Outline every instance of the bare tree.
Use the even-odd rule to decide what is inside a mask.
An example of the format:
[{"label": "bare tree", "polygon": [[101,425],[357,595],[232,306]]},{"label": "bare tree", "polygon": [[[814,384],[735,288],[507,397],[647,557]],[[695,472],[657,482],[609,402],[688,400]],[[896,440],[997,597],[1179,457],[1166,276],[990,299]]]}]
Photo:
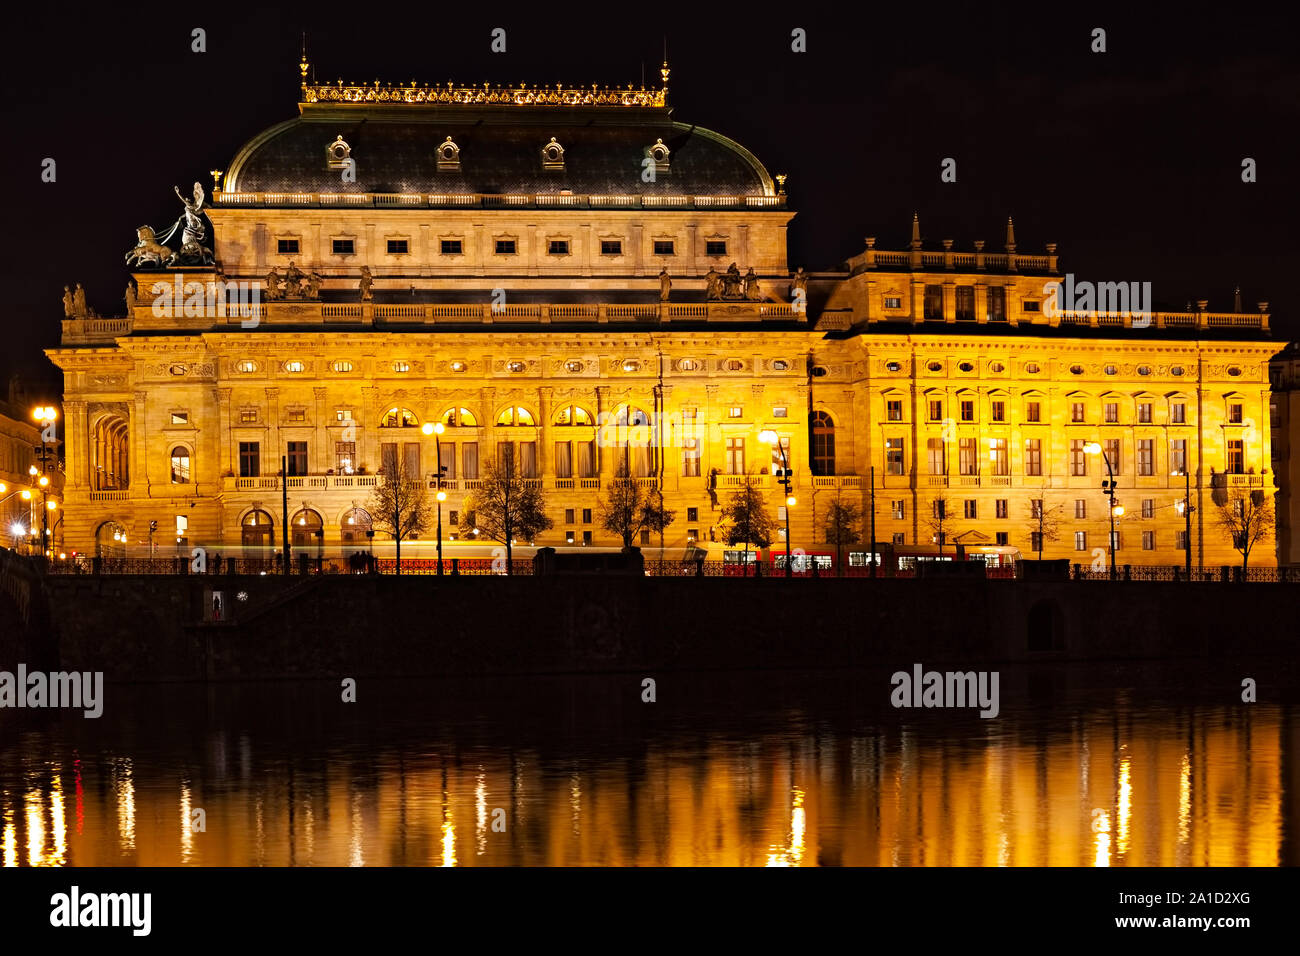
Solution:
[{"label": "bare tree", "polygon": [[512,548],[515,539],[531,540],[539,533],[552,527],[554,522],[545,514],[545,502],[538,482],[520,477],[508,458],[502,467],[489,461],[484,469],[479,488],[472,493],[464,507],[475,512],[477,525],[485,531],[490,539],[503,543],[506,550],[507,575],[513,573]]},{"label": "bare tree", "polygon": [[768,547],[776,533],[776,520],[768,510],[765,496],[752,476],[747,476],[745,484],[736,491],[722,510],[722,517],[728,524],[725,541],[730,545],[745,544],[744,571],[748,577],[748,557],[750,545],[760,548]]},{"label": "bare tree", "polygon": [[1045,498],[1032,499],[1028,502],[1029,518],[1033,548],[1038,554],[1038,560],[1042,560],[1043,544],[1048,541],[1054,542],[1060,539],[1060,523],[1065,509],[1059,504],[1048,506]]},{"label": "bare tree", "polygon": [[1217,504],[1218,524],[1231,539],[1234,549],[1241,553],[1243,574],[1248,566],[1249,555],[1256,544],[1271,537],[1276,526],[1276,517],[1270,498],[1262,492],[1236,488],[1228,492],[1223,501]]},{"label": "bare tree", "polygon": [[402,541],[426,529],[431,516],[425,485],[420,476],[409,474],[402,463],[386,469],[382,479],[371,494],[367,509],[373,517],[373,529],[389,533],[395,542],[396,573],[401,574],[400,551]]},{"label": "bare tree", "polygon": [[620,463],[617,476],[609,483],[597,502],[597,511],[601,528],[620,537],[625,549],[631,548],[634,540],[642,530],[660,533],[675,519],[675,511],[664,507],[661,493],[628,476],[626,466]]},{"label": "bare tree", "polygon": [[952,517],[947,496],[940,495],[932,500],[931,518],[926,519],[926,523],[934,535],[934,539],[938,545],[940,555],[942,555],[946,537],[945,527],[950,523]]},{"label": "bare tree", "polygon": [[826,543],[836,548],[836,575],[843,577],[843,552],[845,547],[860,543],[861,539],[859,528],[861,509],[851,502],[846,502],[838,498],[831,503],[823,520],[823,532]]}]

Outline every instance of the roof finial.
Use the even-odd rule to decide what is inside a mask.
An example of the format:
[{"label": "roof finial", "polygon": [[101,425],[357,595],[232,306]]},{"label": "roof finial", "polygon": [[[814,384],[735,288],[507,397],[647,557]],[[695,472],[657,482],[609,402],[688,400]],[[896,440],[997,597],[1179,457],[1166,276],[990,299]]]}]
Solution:
[{"label": "roof finial", "polygon": [[1016,247],[1013,220],[1008,216],[1006,236],[1006,252],[1013,253]]},{"label": "roof finial", "polygon": [[663,38],[663,61],[661,70],[662,86],[665,93],[666,94],[670,72],[667,57],[667,40],[665,34]]},{"label": "roof finial", "polygon": [[912,226],[911,245],[913,249],[919,249],[921,245],[921,238],[918,213],[914,212]]},{"label": "roof finial", "polygon": [[302,83],[305,87],[307,83],[307,78],[309,70],[309,63],[306,54],[306,48],[305,31],[302,35],[302,51],[299,65]]}]

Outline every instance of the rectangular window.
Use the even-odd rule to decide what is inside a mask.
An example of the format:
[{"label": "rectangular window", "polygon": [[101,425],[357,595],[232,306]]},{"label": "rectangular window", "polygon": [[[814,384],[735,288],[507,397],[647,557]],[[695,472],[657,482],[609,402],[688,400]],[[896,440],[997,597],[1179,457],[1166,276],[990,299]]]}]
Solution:
[{"label": "rectangular window", "polygon": [[171,415],[171,424],[178,425],[188,424],[189,421],[188,412],[173,412]]},{"label": "rectangular window", "polygon": [[728,413],[728,417],[734,419],[738,419],[743,417],[743,407],[739,406],[730,406]]},{"label": "rectangular window", "polygon": [[521,478],[537,478],[536,442],[519,442],[519,454],[518,459],[519,471]]},{"label": "rectangular window", "polygon": [[573,477],[572,460],[572,445],[569,441],[555,442],[555,476],[559,478],[568,479]]},{"label": "rectangular window", "polygon": [[687,539],[688,543],[694,543],[698,540],[699,536],[698,528],[687,528]]},{"label": "rectangular window", "polygon": [[1008,517],[1008,499],[997,499],[995,502],[995,517],[997,518],[1004,519]]},{"label": "rectangular window", "polygon": [[960,321],[975,321],[975,293],[974,286],[963,285],[955,287],[955,299],[956,319]]},{"label": "rectangular window", "polygon": [[1107,423],[1116,423],[1119,421],[1118,408],[1118,403],[1109,402],[1104,404],[1104,421]]},{"label": "rectangular window", "polygon": [[582,511],[582,524],[592,524],[592,509],[588,508],[584,508]]},{"label": "rectangular window", "polygon": [[1041,404],[1037,401],[1026,402],[1026,421],[1029,423],[1041,423]]},{"label": "rectangular window", "polygon": [[644,527],[640,532],[640,542],[641,546],[645,547],[650,545],[650,530]]},{"label": "rectangular window", "polygon": [[260,442],[239,442],[239,459],[240,477],[260,477]]},{"label": "rectangular window", "polygon": [[999,322],[1006,321],[1006,301],[1005,288],[1001,286],[990,286],[987,290],[988,318],[989,322]]},{"label": "rectangular window", "polygon": [[1120,444],[1120,439],[1106,439],[1104,442],[1104,449],[1106,458],[1108,459],[1110,468],[1114,475],[1121,475]]},{"label": "rectangular window", "polygon": [[[940,421],[943,417],[943,402],[940,400],[930,400],[928,404],[929,416],[929,421]],[[899,417],[891,420],[901,421],[901,402],[898,402],[900,409]]]},{"label": "rectangular window", "polygon": [[1230,403],[1228,406],[1228,422],[1232,424],[1241,424],[1243,421],[1243,406],[1239,403]]},{"label": "rectangular window", "polygon": [[906,500],[893,500],[891,503],[891,517],[895,520],[905,520],[906,510]]},{"label": "rectangular window", "polygon": [[409,241],[404,239],[397,240],[391,239],[386,241],[388,255],[404,255],[409,253]]},{"label": "rectangular window", "polygon": [[1087,533],[1084,531],[1076,531],[1074,536],[1075,540],[1075,551],[1087,551]]},{"label": "rectangular window", "polygon": [[939,284],[925,285],[924,300],[924,320],[943,321],[943,286]]},{"label": "rectangular window", "polygon": [[973,520],[978,518],[978,503],[976,499],[966,499],[964,502],[964,518]]},{"label": "rectangular window", "polygon": [[1073,402],[1071,405],[1071,422],[1076,423],[1083,423],[1085,420],[1085,403],[1081,402]]},{"label": "rectangular window", "polygon": [[1175,531],[1175,545],[1176,549],[1184,551],[1188,550],[1188,538],[1186,529]]},{"label": "rectangular window", "polygon": [[1023,300],[1023,311],[1029,313],[1036,313],[1040,312],[1040,302],[1033,300]]},{"label": "rectangular window", "polygon": [[258,413],[256,409],[244,408],[240,410],[240,423],[256,423],[258,419]]},{"label": "rectangular window", "polygon": [[1087,503],[1086,499],[1076,499],[1074,503],[1074,515],[1076,520],[1085,520],[1087,517]]},{"label": "rectangular window", "polygon": [[726,465],[727,473],[735,475],[745,474],[745,439],[738,437],[728,437],[726,441]]},{"label": "rectangular window", "polygon": [[307,441],[289,441],[287,445],[287,475],[292,476],[304,476],[308,474]]},{"label": "rectangular window", "polygon": [[965,476],[978,475],[977,446],[977,440],[973,438],[960,438],[959,443],[959,474]]},{"label": "rectangular window", "polygon": [[1042,474],[1041,439],[1027,439],[1025,445],[1025,474],[1029,476],[1038,476]]},{"label": "rectangular window", "polygon": [[700,440],[696,438],[683,439],[682,464],[682,477],[699,477],[701,473],[701,457]]},{"label": "rectangular window", "polygon": [[944,442],[939,438],[928,438],[927,443],[927,452],[929,473],[933,475],[946,475],[946,456]]},{"label": "rectangular window", "polygon": [[1152,421],[1152,404],[1148,402],[1138,403],[1138,422],[1144,424],[1150,424]]},{"label": "rectangular window", "polygon": [[341,474],[352,474],[356,467],[356,442],[335,442],[335,471]]},{"label": "rectangular window", "polygon": [[991,417],[993,422],[1005,422],[1005,402],[1001,400],[995,400],[991,402]]},{"label": "rectangular window", "polygon": [[960,413],[961,421],[966,422],[973,422],[975,419],[975,404],[973,400],[962,400],[960,403]]},{"label": "rectangular window", "polygon": [[443,255],[459,255],[463,254],[463,249],[462,240],[458,239],[444,239],[440,241],[440,253]]},{"label": "rectangular window", "polygon": [[332,251],[334,255],[355,255],[354,240],[350,239],[334,239],[332,242]]},{"label": "rectangular window", "polygon": [[1087,457],[1084,449],[1085,441],[1081,439],[1073,439],[1070,443],[1070,475],[1075,476],[1087,476]]},{"label": "rectangular window", "polygon": [[1137,473],[1141,476],[1150,476],[1154,474],[1154,439],[1137,439]]},{"label": "rectangular window", "polygon": [[706,240],[706,256],[726,256],[727,244],[725,240]]},{"label": "rectangular window", "polygon": [[674,240],[654,240],[653,245],[653,254],[657,256],[670,256],[674,255]]},{"label": "rectangular window", "polygon": [[444,480],[454,480],[456,476],[456,448],[454,442],[439,442],[436,447],[439,458],[439,469],[441,476]]},{"label": "rectangular window", "polygon": [[1173,473],[1178,474],[1183,474],[1187,469],[1187,453],[1186,451],[1187,443],[1185,439],[1170,440],[1170,468]]},{"label": "rectangular window", "polygon": [[773,418],[788,418],[788,408],[784,406],[777,406],[772,408],[772,414]]},{"label": "rectangular window", "polygon": [[550,240],[548,246],[548,253],[551,255],[569,255],[569,240]]},{"label": "rectangular window", "polygon": [[901,400],[886,400],[886,417],[887,421],[903,421],[903,404]]},{"label": "rectangular window", "polygon": [[475,480],[479,478],[479,448],[477,442],[464,442],[462,446],[461,454],[462,464],[462,475],[467,480]]},{"label": "rectangular window", "polygon": [[1142,499],[1141,508],[1141,518],[1154,518],[1154,499],[1147,499]]},{"label": "rectangular window", "polygon": [[1030,499],[1031,511],[1030,518],[1036,520],[1043,516],[1043,499]]},{"label": "rectangular window", "polygon": [[350,409],[336,409],[336,421],[342,422],[352,420],[352,414]]},{"label": "rectangular window", "polygon": [[277,239],[277,253],[283,255],[294,255],[299,254],[299,239]]},{"label": "rectangular window", "polygon": [[689,507],[687,510],[687,521],[694,522],[698,521],[698,507]]},{"label": "rectangular window", "polygon": [[906,540],[905,533],[893,533],[892,540],[894,545],[906,545]]},{"label": "rectangular window", "polygon": [[992,474],[996,476],[1009,476],[1009,459],[1006,439],[1002,438],[989,439],[989,450],[992,469]]},{"label": "rectangular window", "polygon": [[516,255],[516,241],[513,239],[497,239],[495,242],[495,254],[500,255]]},{"label": "rectangular window", "polygon": [[1186,404],[1181,402],[1171,404],[1171,424],[1186,424]]},{"label": "rectangular window", "polygon": [[600,250],[602,255],[613,256],[618,256],[622,254],[621,244],[621,240],[601,240],[600,245]]},{"label": "rectangular window", "polygon": [[582,531],[582,543],[584,546],[592,544],[592,531]]},{"label": "rectangular window", "polygon": [[591,440],[577,443],[577,477],[582,478],[591,478],[596,476],[595,441]]},{"label": "rectangular window", "polygon": [[301,423],[306,421],[306,410],[303,408],[289,408],[287,411],[287,422],[297,422]]},{"label": "rectangular window", "polygon": [[884,309],[902,309],[901,297],[887,296],[884,299]]},{"label": "rectangular window", "polygon": [[995,541],[998,546],[1006,546],[1009,542],[1009,533],[1004,531],[995,532]]},{"label": "rectangular window", "polygon": [[886,475],[904,475],[904,438],[898,437],[896,438],[886,438],[885,442],[886,464]]},{"label": "rectangular window", "polygon": [[1030,534],[1030,547],[1032,551],[1041,552],[1043,548],[1042,537],[1042,533],[1033,530]]},{"label": "rectangular window", "polygon": [[565,531],[565,536],[566,544],[575,544],[575,532],[570,529]]},{"label": "rectangular window", "polygon": [[421,466],[421,447],[419,442],[406,442],[403,446],[403,455],[402,464],[405,475],[409,478],[418,478],[422,475]]},{"label": "rectangular window", "polygon": [[1244,473],[1244,442],[1241,440],[1229,440],[1227,443],[1227,473],[1232,474],[1240,474]]}]

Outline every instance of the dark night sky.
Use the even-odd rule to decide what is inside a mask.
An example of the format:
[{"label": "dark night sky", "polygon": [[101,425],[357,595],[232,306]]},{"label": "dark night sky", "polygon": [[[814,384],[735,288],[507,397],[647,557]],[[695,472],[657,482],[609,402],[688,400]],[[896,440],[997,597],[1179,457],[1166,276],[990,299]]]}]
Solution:
[{"label": "dark night sky", "polygon": [[[664,39],[668,40],[674,119],[719,130],[749,147],[773,173],[789,173],[791,266],[834,268],[875,234],[878,248],[904,248],[916,209],[928,249],[951,237],[962,251],[978,238],[1000,252],[1006,216],[1015,216],[1019,251],[1041,255],[1045,241],[1057,241],[1063,269],[1092,280],[1151,281],[1157,307],[1181,309],[1189,299],[1209,298],[1212,309],[1231,309],[1233,285],[1240,284],[1247,309],[1268,299],[1280,340],[1296,334],[1295,282],[1300,65],[1286,24],[1239,4],[1177,8],[1177,19],[1136,8],[924,4],[854,5],[871,16],[857,20],[846,5],[791,5],[775,16],[743,5],[665,7],[625,1],[586,8],[566,3],[544,19],[499,5],[462,5],[463,17],[441,4],[326,7],[300,3],[293,11],[174,12],[165,5],[137,5],[130,13],[80,12],[57,5],[23,5],[10,12],[3,62],[5,225],[0,255],[9,343],[0,352],[0,375],[16,370],[57,383],[57,374],[38,350],[57,343],[62,285],[81,280],[100,314],[120,314],[127,275],[122,259],[139,224],[169,225],[180,211],[170,187],[212,182],[207,170],[226,167],[243,141],[296,113],[300,33],[320,80],[620,84],[656,78]],[[1107,29],[1108,53],[1089,53],[1090,30]],[[957,158],[958,183],[940,183],[940,160]],[[508,53],[489,52],[490,30],[507,29]],[[1257,159],[1259,183],[1241,183],[1241,159]],[[208,53],[189,52],[193,27],[206,28]],[[790,52],[792,28],[807,30],[808,53]],[[57,183],[40,182],[41,160],[57,160]]]}]

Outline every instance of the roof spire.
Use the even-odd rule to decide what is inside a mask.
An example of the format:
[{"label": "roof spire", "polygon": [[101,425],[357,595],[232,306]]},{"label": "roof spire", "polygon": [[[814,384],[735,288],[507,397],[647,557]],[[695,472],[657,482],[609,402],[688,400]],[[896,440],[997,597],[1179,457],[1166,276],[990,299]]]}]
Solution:
[{"label": "roof spire", "polygon": [[309,63],[306,54],[306,48],[305,31],[302,35],[302,51],[299,66],[301,77],[301,81],[304,87],[307,85],[307,80],[309,69]]},{"label": "roof spire", "polygon": [[920,249],[921,243],[921,238],[918,213],[914,212],[912,224],[911,245],[913,249]]},{"label": "roof spire", "polygon": [[1006,242],[1006,251],[1009,253],[1014,253],[1016,248],[1013,219],[1009,216],[1007,221]]}]

